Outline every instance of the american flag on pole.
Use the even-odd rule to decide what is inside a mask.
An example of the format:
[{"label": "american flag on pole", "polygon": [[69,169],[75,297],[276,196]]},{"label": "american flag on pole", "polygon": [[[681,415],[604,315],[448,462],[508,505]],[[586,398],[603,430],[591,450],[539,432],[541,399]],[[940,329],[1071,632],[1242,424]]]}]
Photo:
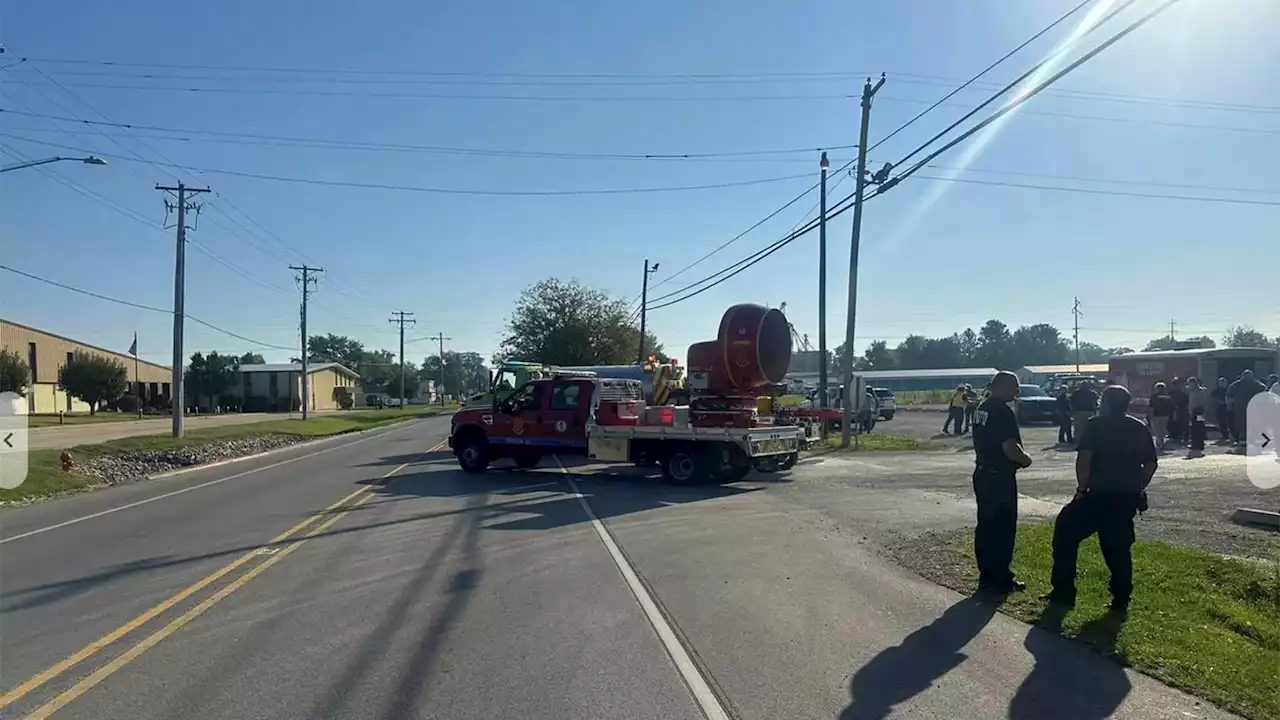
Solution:
[{"label": "american flag on pole", "polygon": [[132,356],[136,358],[137,356],[137,336],[135,332],[133,341],[129,349],[128,353]]}]

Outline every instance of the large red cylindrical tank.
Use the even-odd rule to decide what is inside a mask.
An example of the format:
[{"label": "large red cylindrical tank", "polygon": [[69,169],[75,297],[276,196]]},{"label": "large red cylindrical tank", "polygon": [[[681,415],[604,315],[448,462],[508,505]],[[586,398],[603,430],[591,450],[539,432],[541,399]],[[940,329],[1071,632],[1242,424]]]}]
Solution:
[{"label": "large red cylindrical tank", "polygon": [[723,392],[749,392],[768,385],[780,383],[789,368],[792,352],[792,342],[790,325],[780,310],[753,304],[738,304],[729,308],[722,317],[717,340],[697,343],[689,347],[687,365],[688,373],[708,373],[707,390]]}]

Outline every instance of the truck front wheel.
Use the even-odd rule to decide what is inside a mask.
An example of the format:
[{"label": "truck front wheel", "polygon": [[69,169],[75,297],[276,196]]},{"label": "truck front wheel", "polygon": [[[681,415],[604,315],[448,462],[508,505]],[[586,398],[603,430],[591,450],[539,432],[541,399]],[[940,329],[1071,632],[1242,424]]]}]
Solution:
[{"label": "truck front wheel", "polygon": [[457,441],[456,454],[460,467],[464,472],[478,474],[486,471],[489,463],[489,457],[486,439],[480,433],[466,433]]}]

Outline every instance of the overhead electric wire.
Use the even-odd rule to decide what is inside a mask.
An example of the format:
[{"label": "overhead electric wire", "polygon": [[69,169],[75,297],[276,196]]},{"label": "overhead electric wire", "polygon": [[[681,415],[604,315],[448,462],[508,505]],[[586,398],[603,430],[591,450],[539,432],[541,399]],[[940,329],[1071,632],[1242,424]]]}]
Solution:
[{"label": "overhead electric wire", "polygon": [[[879,146],[904,130],[944,103],[953,96],[981,78],[1020,51],[1056,27],[1089,4],[1092,0],[1083,0],[1051,23],[989,65],[933,104],[901,125],[896,129],[867,149],[867,153]],[[655,298],[656,303],[683,293],[698,285],[708,282],[725,271],[721,271],[677,291]],[[744,232],[684,269],[686,270],[745,235]],[[835,172],[840,173],[853,163],[849,161]],[[780,209],[764,220],[768,220],[787,206]],[[746,233],[759,226],[761,221],[747,230]],[[795,235],[796,227],[793,227],[791,235]],[[797,197],[788,206],[801,198]],[[811,188],[806,193],[815,189]]]},{"label": "overhead electric wire", "polygon": [[873,151],[881,145],[891,139],[957,94],[961,92],[1016,54],[1052,30],[1091,3],[1094,0],[1083,0],[1051,23],[1014,48],[916,115],[876,142],[868,148],[867,152]]},{"label": "overhead electric wire", "polygon": [[[910,176],[936,158],[1009,113],[1048,87],[1183,0],[1166,0],[1140,17],[1132,23],[1034,87],[1024,92],[987,118],[928,155],[904,172],[891,179],[882,188],[888,189]],[[956,125],[954,123],[950,128],[914,150],[893,166],[898,168],[907,160],[919,153]],[[978,107],[984,107],[1030,75],[1028,73]],[[1136,0],[1129,0],[1090,29],[1096,28]],[[1034,67],[1033,71],[1045,63],[1041,62]],[[960,121],[972,116],[972,112]]]},{"label": "overhead electric wire", "polygon": [[[594,153],[555,151],[531,151],[507,149],[475,148],[395,143],[381,143],[353,140],[315,138],[257,133],[238,133],[225,131],[178,128],[139,124],[95,121],[0,108],[0,115],[7,114],[61,122],[68,122],[125,129],[231,138],[240,138],[361,149],[374,149],[403,152],[410,151],[447,154],[580,160],[675,160],[724,158],[796,154],[838,150],[855,149],[856,145],[832,145],[808,148],[781,148],[739,151],[643,153]],[[155,139],[186,139],[159,136]]]},{"label": "overhead electric wire", "polygon": [[[157,307],[124,300],[86,290],[52,280],[5,265],[0,264],[0,269],[43,283],[66,290],[87,296],[121,305],[154,312],[172,315],[172,311]],[[187,313],[184,318],[229,336],[249,343],[254,346],[272,349],[291,350],[295,348],[266,343],[249,338],[203,320]]]},{"label": "overhead electric wire", "polygon": [[[98,123],[81,118],[56,100],[19,78],[23,83],[83,124],[87,125],[98,134],[106,138],[132,155],[137,161],[149,164],[164,172],[176,181],[180,179],[168,171],[164,167],[181,167],[164,154],[146,142],[135,137],[133,139],[164,162],[158,163],[148,160],[110,135],[102,131]],[[256,243],[264,241],[237,219],[214,204],[210,206],[213,211],[218,213],[250,235],[255,236],[255,241],[211,217],[209,221],[261,252],[270,255],[270,238],[261,247]],[[39,67],[33,66],[34,70],[77,101],[98,115],[107,124],[119,126],[103,112],[68,89],[56,79],[50,76]],[[201,247],[203,251],[216,261],[254,283],[273,289],[279,288],[258,278],[239,266],[213,252],[211,248]],[[243,210],[236,208],[238,212],[256,225],[262,227]],[[230,205],[230,200],[220,193],[214,192],[215,197]],[[276,241],[287,249],[292,249],[277,236]],[[286,256],[278,256],[288,264],[290,258]],[[359,293],[373,302],[373,299],[363,293]]]},{"label": "overhead electric wire", "polygon": [[[806,71],[751,73],[671,73],[665,74],[607,73],[516,73],[461,71],[430,71],[395,69],[282,68],[253,66],[197,65],[165,63],[122,63],[100,60],[25,57],[5,67],[16,67],[27,62],[51,65],[83,65],[113,68],[154,68],[170,70],[195,69],[238,73],[251,72],[288,73],[298,75],[355,75],[359,77],[376,76],[458,78],[515,78],[530,84],[552,84],[546,80],[571,79],[577,84],[595,78],[598,84],[640,84],[711,83],[818,81],[842,82],[867,76],[866,71]],[[1215,109],[1280,113],[1280,107],[1217,101],[1172,98],[1137,94],[1057,88],[1051,94],[1132,103]],[[888,70],[897,82],[952,87],[961,78]],[[224,79],[234,81],[297,81],[299,78],[258,78],[230,75]],[[304,79],[309,82],[348,82],[331,78],[318,80]],[[999,83],[985,82],[973,84],[997,88]],[[56,71],[61,75],[77,75],[77,71]],[[163,78],[151,72],[149,77]]]},{"label": "overhead electric wire", "polygon": [[[926,163],[988,125],[1074,70],[1181,0],[1167,0],[1163,4],[1149,12],[1036,87],[1017,98],[992,116],[911,168],[908,172],[878,186],[863,200],[869,200],[881,194],[921,168]],[[673,300],[653,306],[647,306],[646,310],[661,309],[687,300],[728,280],[816,228],[819,220],[815,219],[798,231],[791,233],[773,244],[723,270],[688,287],[707,282],[719,275],[723,276],[698,289]],[[959,121],[962,122],[1024,80],[1042,66],[1062,52],[1058,52],[1038,63],[1030,70]],[[1091,32],[1137,1],[1127,0],[1092,26],[1086,33]],[[852,196],[840,202],[843,206],[827,214],[827,219],[835,217],[852,208],[853,203],[845,204]],[[939,138],[935,137],[908,155],[900,164],[921,151]],[[1264,201],[1239,201],[1248,204],[1271,204]],[[953,124],[943,135],[956,126]],[[1177,198],[1199,200],[1201,198]]]},{"label": "overhead electric wire", "polygon": [[[1016,87],[1044,67],[1069,51],[1074,46],[1066,46],[1048,55],[987,99],[956,120],[894,164],[896,168],[945,136],[989,105],[995,102],[1003,95]],[[1121,4],[1082,33],[1079,39],[1082,39],[1137,2],[1137,0],[1124,0]],[[1023,99],[1031,96],[1026,94]]]},{"label": "overhead electric wire", "polygon": [[[642,194],[707,190],[749,186],[773,183],[809,177],[809,173],[711,184],[678,186],[560,190],[488,190],[428,187],[405,185],[317,179],[272,175],[225,169],[207,168],[176,164],[169,164],[175,168],[270,181],[325,186],[456,195],[499,196],[564,196]],[[42,145],[81,152],[87,152],[80,148],[0,132],[0,137],[6,137]],[[110,154],[100,153],[99,157],[130,162],[149,162]]]},{"label": "overhead electric wire", "polygon": [[918,179],[942,182],[949,182],[1050,191],[1126,197],[1231,204],[1280,207],[1280,200],[1274,201],[1251,199],[1147,193],[1140,193],[1118,190],[1092,188],[1049,186],[967,178],[951,178],[922,175],[916,175]]}]

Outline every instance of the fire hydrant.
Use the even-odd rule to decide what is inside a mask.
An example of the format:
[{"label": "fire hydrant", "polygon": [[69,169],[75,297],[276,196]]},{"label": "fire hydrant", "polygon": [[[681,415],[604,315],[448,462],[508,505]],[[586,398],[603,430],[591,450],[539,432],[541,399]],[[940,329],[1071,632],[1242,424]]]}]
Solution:
[{"label": "fire hydrant", "polygon": [[65,450],[60,454],[61,465],[63,470],[68,472],[72,470],[74,463],[71,453]]}]

